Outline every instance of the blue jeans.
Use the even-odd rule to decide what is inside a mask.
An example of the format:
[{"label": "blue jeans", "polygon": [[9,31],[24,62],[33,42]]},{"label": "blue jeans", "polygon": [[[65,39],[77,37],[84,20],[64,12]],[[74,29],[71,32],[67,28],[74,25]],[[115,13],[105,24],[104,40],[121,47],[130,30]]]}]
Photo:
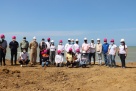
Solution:
[{"label": "blue jeans", "polygon": [[112,66],[114,66],[115,68],[116,64],[115,59],[115,55],[110,55],[111,65]]},{"label": "blue jeans", "polygon": [[109,65],[108,54],[107,53],[103,53],[105,64],[106,66]]},{"label": "blue jeans", "polygon": [[46,66],[44,65],[48,66],[49,64],[49,62],[45,61],[47,62],[42,62],[42,67]]}]

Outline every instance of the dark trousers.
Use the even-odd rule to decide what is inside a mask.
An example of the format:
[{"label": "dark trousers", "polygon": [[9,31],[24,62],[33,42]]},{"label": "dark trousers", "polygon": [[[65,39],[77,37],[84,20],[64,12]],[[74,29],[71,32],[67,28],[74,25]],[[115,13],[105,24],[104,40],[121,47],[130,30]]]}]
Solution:
[{"label": "dark trousers", "polygon": [[17,51],[15,52],[16,51],[11,51],[11,65],[13,65],[13,57],[14,59],[14,63],[16,66],[17,56]]},{"label": "dark trousers", "polygon": [[30,61],[31,60],[27,60],[23,62],[23,60],[20,60],[19,62],[21,65],[26,64],[27,65]]},{"label": "dark trousers", "polygon": [[91,59],[93,56],[94,65],[95,63],[95,53],[91,53],[89,54],[90,62],[91,64]]},{"label": "dark trousers", "polygon": [[5,56],[6,54],[2,51],[4,50],[0,51],[0,64],[2,67],[2,60],[3,62],[4,67],[6,65],[5,62]]},{"label": "dark trousers", "polygon": [[122,67],[125,67],[125,61],[126,57],[125,54],[120,54],[120,58],[122,65]]},{"label": "dark trousers", "polygon": [[50,54],[50,58],[52,65],[55,63],[55,51],[51,51]]},{"label": "dark trousers", "polygon": [[42,63],[42,56],[41,52],[42,52],[41,50],[39,54],[40,66]]}]

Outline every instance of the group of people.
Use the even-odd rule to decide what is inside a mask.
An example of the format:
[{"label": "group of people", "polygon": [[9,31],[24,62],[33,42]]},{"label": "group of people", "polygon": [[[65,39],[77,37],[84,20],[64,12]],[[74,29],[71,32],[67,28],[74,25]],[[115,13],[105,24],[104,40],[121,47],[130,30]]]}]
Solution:
[{"label": "group of people", "polygon": [[[98,56],[97,58],[99,66],[100,65],[102,65],[102,55],[103,55],[105,63],[104,62],[105,66],[114,67],[116,67],[116,63],[115,58],[117,53],[119,57],[120,57],[122,65],[122,69],[126,67],[125,62],[125,60],[127,56],[127,46],[124,39],[121,39],[120,42],[121,43],[119,47],[117,49],[117,45],[115,43],[114,39],[111,39],[110,43],[108,43],[106,38],[105,37],[103,41],[104,43],[102,44],[100,39],[97,39],[97,43],[95,45],[94,39],[91,39],[91,43],[88,43],[88,39],[86,38],[84,38],[84,42],[81,47],[79,44],[79,40],[77,38],[76,40],[72,39],[68,39],[68,43],[67,43],[64,45],[62,40],[59,41],[58,46],[55,46],[54,41],[49,38],[48,37],[46,43],[44,37],[38,45],[38,42],[36,41],[36,37],[33,37],[33,40],[29,43],[26,39],[26,37],[23,37],[23,39],[20,43],[21,52],[19,58],[17,58],[17,56],[19,44],[16,40],[16,36],[12,36],[12,40],[9,44],[9,47],[11,51],[11,65],[17,65],[17,59],[20,64],[22,68],[23,65],[28,65],[30,61],[31,66],[32,65],[36,65],[37,55],[37,49],[39,46],[39,57],[40,65],[42,65],[42,67],[46,67],[51,65],[55,65],[58,67],[66,66],[69,67],[85,67],[88,65],[92,65],[92,57],[93,59],[93,64],[95,64],[96,60],[96,55]],[[3,63],[4,67],[6,65],[5,61],[6,51],[8,45],[6,39],[5,41],[5,36],[6,35],[2,34],[0,40],[0,63],[1,67]],[[28,49],[30,49],[30,55],[28,52]],[[66,59],[66,61],[63,60]],[[14,58],[14,62],[13,60]]]}]

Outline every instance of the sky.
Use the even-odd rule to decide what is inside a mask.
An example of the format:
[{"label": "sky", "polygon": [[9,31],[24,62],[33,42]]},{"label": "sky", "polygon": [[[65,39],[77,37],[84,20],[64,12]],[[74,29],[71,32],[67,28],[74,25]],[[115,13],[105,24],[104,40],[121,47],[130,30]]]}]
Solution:
[{"label": "sky", "polygon": [[104,38],[107,38],[109,43],[111,39],[115,39],[115,42],[118,46],[120,43],[120,39],[123,38],[125,39],[127,45],[132,46],[136,46],[135,38],[136,34],[136,0],[0,0],[0,34],[5,34],[6,38],[6,39],[9,43],[12,39],[11,37],[14,35],[17,36],[17,41],[21,43],[23,36],[26,36],[28,41],[32,41],[33,36],[37,36],[37,41],[40,42],[42,38],[48,39],[47,38],[49,37],[54,40],[57,45],[59,43],[57,42],[61,39],[66,43],[68,38],[79,39],[81,44],[82,43],[85,36],[88,39],[89,43],[91,39],[95,39],[95,43],[97,38],[101,38],[102,43]]}]

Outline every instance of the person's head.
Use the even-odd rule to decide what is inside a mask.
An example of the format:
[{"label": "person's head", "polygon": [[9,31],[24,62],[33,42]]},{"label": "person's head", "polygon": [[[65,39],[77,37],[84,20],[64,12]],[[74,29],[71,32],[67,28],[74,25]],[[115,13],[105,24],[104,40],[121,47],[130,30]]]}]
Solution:
[{"label": "person's head", "polygon": [[70,45],[71,43],[71,39],[69,37],[68,42]]},{"label": "person's head", "polygon": [[104,43],[107,43],[107,38],[104,38]]},{"label": "person's head", "polygon": [[3,41],[5,39],[5,35],[3,34],[0,36]]},{"label": "person's head", "polygon": [[125,49],[125,39],[121,39],[120,42],[123,47],[124,45],[124,51]]},{"label": "person's head", "polygon": [[97,42],[99,45],[100,43],[100,39],[98,37]]},{"label": "person's head", "polygon": [[36,37],[34,35],[33,40],[35,43],[36,41]]},{"label": "person's head", "polygon": [[69,48],[69,53],[72,53],[72,48]]},{"label": "person's head", "polygon": [[26,49],[23,49],[23,53],[26,53]]},{"label": "person's head", "polygon": [[114,39],[110,39],[112,40],[110,41],[112,46],[114,43]]},{"label": "person's head", "polygon": [[94,39],[91,39],[91,43],[94,43]]},{"label": "person's head", "polygon": [[47,38],[47,41],[50,42],[50,38]]},{"label": "person's head", "polygon": [[76,49],[76,52],[79,53],[80,53],[80,49]]},{"label": "person's head", "polygon": [[45,42],[45,40],[46,39],[42,38],[42,42]]},{"label": "person's head", "polygon": [[74,39],[71,39],[71,43],[74,44]]},{"label": "person's head", "polygon": [[79,42],[79,40],[78,39],[75,40],[76,42],[77,45]]},{"label": "person's head", "polygon": [[57,52],[59,56],[61,53],[61,51],[59,50]]},{"label": "person's head", "polygon": [[16,41],[16,36],[12,36],[12,41]]},{"label": "person's head", "polygon": [[84,38],[84,42],[87,43],[87,38]]},{"label": "person's head", "polygon": [[54,45],[54,40],[51,40],[51,45]]},{"label": "person's head", "polygon": [[63,41],[61,40],[60,39],[59,44],[62,45]]},{"label": "person's head", "polygon": [[23,40],[26,41],[26,37],[23,37]]},{"label": "person's head", "polygon": [[121,45],[125,45],[125,40],[123,39],[120,40]]}]

